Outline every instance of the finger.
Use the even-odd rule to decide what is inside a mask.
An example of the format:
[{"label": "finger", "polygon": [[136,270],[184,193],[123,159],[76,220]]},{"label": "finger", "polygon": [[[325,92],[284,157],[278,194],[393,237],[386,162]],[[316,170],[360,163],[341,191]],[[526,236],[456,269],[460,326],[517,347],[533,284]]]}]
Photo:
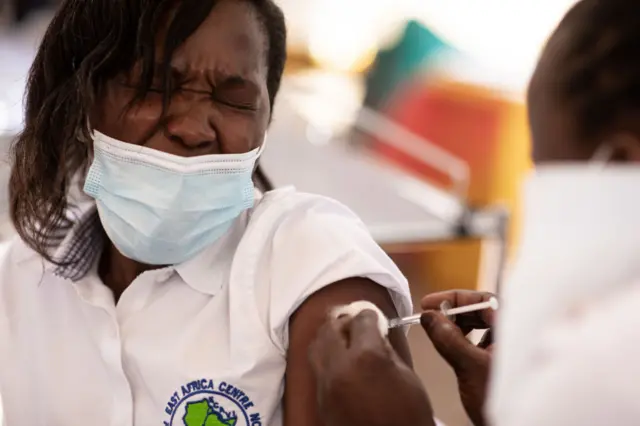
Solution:
[{"label": "finger", "polygon": [[346,324],[349,322],[349,318],[341,318],[337,319],[329,318],[327,322],[321,326],[314,341],[310,344],[309,357],[312,366],[317,373],[327,368],[331,360],[344,356],[348,345],[348,340],[345,331]]},{"label": "finger", "polygon": [[488,329],[492,326],[484,319],[489,315],[493,315],[483,311],[476,311],[463,314],[459,314],[455,316],[454,322],[461,330],[464,335],[468,335],[471,331],[476,330],[483,330]]},{"label": "finger", "polygon": [[478,348],[469,341],[462,333],[457,326],[440,313],[434,312],[427,312],[422,316],[421,321],[423,327],[437,351],[457,373],[467,368],[478,364],[486,355],[483,350]]},{"label": "finger", "polygon": [[490,347],[493,343],[493,333],[492,329],[488,329],[483,335],[483,336],[478,344],[478,347],[485,350]]},{"label": "finger", "polygon": [[312,367],[317,374],[324,374],[330,368],[332,360],[343,357],[347,346],[347,340],[344,334],[343,327],[343,320],[329,319],[319,330],[315,338],[309,347],[309,359]]},{"label": "finger", "polygon": [[429,294],[422,299],[421,305],[424,310],[434,310],[439,309],[440,305],[445,301],[449,303],[452,307],[456,307],[485,302],[496,295],[488,292],[482,292],[466,290],[449,290],[451,291],[446,291]]},{"label": "finger", "polygon": [[[452,308],[490,301],[491,297],[497,297],[493,294],[488,292],[481,292],[465,290],[453,290],[451,291],[439,292],[428,295],[422,299],[421,305],[424,310],[439,310],[442,303],[447,302]],[[482,310],[466,314],[457,315],[456,320],[461,323],[458,325],[467,332],[473,329],[480,328],[488,328],[493,325],[495,312],[491,308]]]},{"label": "finger", "polygon": [[349,346],[354,348],[363,349],[386,348],[386,339],[381,335],[378,323],[378,313],[371,310],[364,310],[350,321],[348,325],[349,342]]}]

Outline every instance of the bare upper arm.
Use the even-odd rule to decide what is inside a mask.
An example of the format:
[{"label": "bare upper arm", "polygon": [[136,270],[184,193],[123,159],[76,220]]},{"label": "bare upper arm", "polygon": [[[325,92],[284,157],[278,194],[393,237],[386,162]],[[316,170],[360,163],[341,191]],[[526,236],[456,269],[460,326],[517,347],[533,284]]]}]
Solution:
[{"label": "bare upper arm", "polygon": [[[284,426],[319,426],[323,424],[317,410],[316,383],[308,361],[308,347],[315,337],[318,329],[326,321],[328,310],[335,306],[347,304],[360,300],[366,300],[375,304],[389,317],[397,316],[397,312],[387,289],[370,280],[362,278],[350,278],[328,286],[309,297],[291,318],[289,326],[289,346],[287,354],[287,360],[284,401]],[[402,330],[392,330],[389,337],[391,343],[401,357],[408,365],[412,365],[407,339]]]}]

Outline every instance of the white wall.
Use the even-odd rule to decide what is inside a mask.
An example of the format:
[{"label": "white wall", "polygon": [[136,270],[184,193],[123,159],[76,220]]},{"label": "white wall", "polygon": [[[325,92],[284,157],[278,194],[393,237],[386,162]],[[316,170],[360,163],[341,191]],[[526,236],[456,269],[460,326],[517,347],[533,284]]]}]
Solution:
[{"label": "white wall", "polygon": [[312,50],[321,57],[340,65],[345,65],[360,51],[368,49],[392,36],[398,25],[409,17],[416,18],[424,22],[441,36],[469,55],[487,70],[487,77],[498,76],[497,80],[517,91],[525,88],[540,51],[547,37],[566,11],[576,0],[397,0],[277,0],[287,15],[292,44],[308,41]]},{"label": "white wall", "polygon": [[430,1],[412,0],[404,0],[412,3],[412,12],[443,37],[485,66],[494,69],[515,88],[522,89],[526,86],[544,43],[559,21],[576,0],[538,0],[534,1],[512,0],[434,0]]}]

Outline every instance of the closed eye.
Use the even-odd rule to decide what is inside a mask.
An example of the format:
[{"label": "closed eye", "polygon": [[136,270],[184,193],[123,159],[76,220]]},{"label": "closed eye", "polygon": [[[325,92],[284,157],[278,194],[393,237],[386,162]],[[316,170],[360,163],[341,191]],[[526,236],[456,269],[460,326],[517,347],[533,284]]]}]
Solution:
[{"label": "closed eye", "polygon": [[218,103],[224,106],[244,111],[256,111],[257,107],[253,104],[245,103],[234,102],[222,99],[218,97],[213,96],[213,100]]},{"label": "closed eye", "polygon": [[215,81],[211,81],[213,89],[213,97],[214,101],[228,107],[243,111],[257,111],[258,108],[259,92],[258,86],[252,81],[239,75],[234,75],[224,74],[219,72]]},{"label": "closed eye", "polygon": [[226,96],[217,95],[214,91],[207,91],[182,87],[178,87],[174,92],[190,93],[202,96],[208,96],[212,101],[227,107],[244,111],[256,111],[257,107],[254,103],[245,101],[228,99]]}]

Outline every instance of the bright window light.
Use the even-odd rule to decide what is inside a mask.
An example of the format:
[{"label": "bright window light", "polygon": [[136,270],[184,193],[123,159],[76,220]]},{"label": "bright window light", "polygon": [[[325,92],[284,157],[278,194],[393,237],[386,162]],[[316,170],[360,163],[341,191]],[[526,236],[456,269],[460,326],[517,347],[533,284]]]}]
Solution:
[{"label": "bright window light", "polygon": [[310,2],[308,45],[309,51],[313,58],[328,68],[343,71],[358,69],[367,59],[371,58],[377,49],[382,37],[390,32],[408,12],[405,8],[411,4],[390,0],[319,0]]},{"label": "bright window light", "polygon": [[446,40],[478,62],[482,67],[494,70],[515,87],[523,88],[528,80],[539,53],[548,36],[575,0],[539,0],[528,2],[520,0],[309,0],[306,14],[297,15],[299,19],[305,20],[309,50],[313,57],[326,67],[339,70],[352,70],[380,46],[382,41],[402,23],[408,19],[418,19]]},{"label": "bright window light", "polygon": [[427,1],[406,0],[411,2],[410,12],[452,44],[475,60],[482,66],[499,74],[501,78],[506,78],[512,86],[518,89],[525,88],[546,40],[567,10],[574,4],[577,0],[539,0],[528,2],[520,0],[436,0]]}]

